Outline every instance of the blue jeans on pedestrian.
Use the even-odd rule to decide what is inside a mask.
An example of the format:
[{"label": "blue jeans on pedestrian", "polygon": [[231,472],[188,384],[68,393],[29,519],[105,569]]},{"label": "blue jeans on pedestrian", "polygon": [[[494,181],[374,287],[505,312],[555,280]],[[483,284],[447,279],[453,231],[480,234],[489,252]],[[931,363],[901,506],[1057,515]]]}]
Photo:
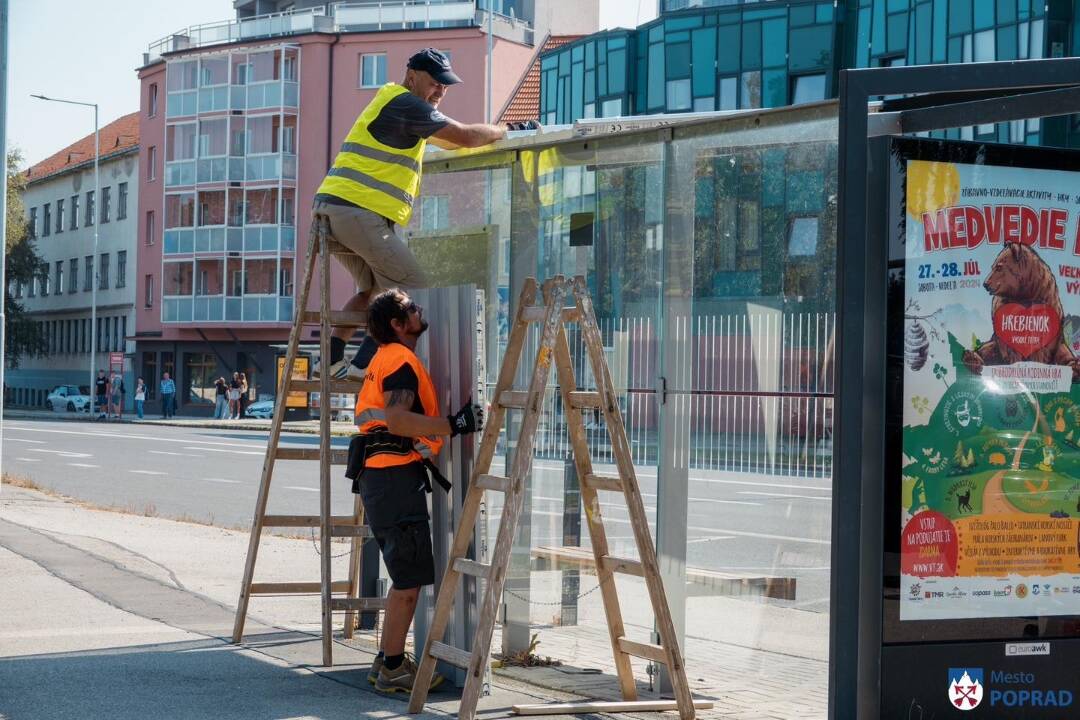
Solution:
[{"label": "blue jeans on pedestrian", "polygon": [[229,407],[227,396],[223,395],[217,395],[214,415],[214,419],[227,419]]},{"label": "blue jeans on pedestrian", "polygon": [[174,405],[175,393],[162,393],[162,403],[163,417],[167,419],[171,417],[175,414],[175,407]]},{"label": "blue jeans on pedestrian", "polygon": [[138,418],[143,419],[144,415],[144,405],[145,401],[136,399],[135,402],[135,407],[137,414]]}]

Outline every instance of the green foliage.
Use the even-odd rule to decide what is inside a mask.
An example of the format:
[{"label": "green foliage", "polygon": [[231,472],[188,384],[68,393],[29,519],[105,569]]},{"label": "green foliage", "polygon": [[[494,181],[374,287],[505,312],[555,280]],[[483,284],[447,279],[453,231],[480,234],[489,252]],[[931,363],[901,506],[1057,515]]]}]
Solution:
[{"label": "green foliage", "polygon": [[36,252],[34,241],[30,238],[22,196],[26,186],[24,174],[17,169],[22,160],[19,150],[10,150],[7,156],[7,194],[5,252],[6,275],[4,284],[5,302],[5,360],[9,368],[16,368],[24,355],[42,352],[42,341],[36,331],[33,321],[28,318],[23,304],[11,295],[10,290],[14,283],[28,284],[34,280],[43,262]]}]

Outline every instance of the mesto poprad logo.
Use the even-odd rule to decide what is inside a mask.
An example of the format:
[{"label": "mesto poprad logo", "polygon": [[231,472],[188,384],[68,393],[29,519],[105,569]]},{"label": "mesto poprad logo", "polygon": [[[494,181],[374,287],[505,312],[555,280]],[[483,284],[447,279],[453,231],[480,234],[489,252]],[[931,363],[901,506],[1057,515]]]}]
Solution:
[{"label": "mesto poprad logo", "polygon": [[962,711],[969,711],[979,707],[987,698],[989,706],[1015,708],[1062,708],[1071,706],[1074,699],[1072,691],[1065,689],[1045,688],[1038,683],[1035,672],[1006,672],[992,669],[989,674],[989,683],[984,682],[985,673],[983,668],[948,668],[948,695],[951,706]]}]

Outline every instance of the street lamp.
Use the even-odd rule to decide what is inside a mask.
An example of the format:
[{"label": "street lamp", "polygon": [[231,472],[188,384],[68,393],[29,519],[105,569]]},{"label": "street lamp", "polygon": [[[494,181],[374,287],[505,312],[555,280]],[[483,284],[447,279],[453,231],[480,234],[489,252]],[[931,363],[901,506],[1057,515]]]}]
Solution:
[{"label": "street lamp", "polygon": [[[100,218],[97,205],[101,202],[99,183],[99,157],[100,153],[99,140],[98,107],[97,103],[92,103],[47,97],[40,94],[32,94],[31,97],[42,100],[90,107],[94,108],[94,136],[95,140],[94,161],[94,211],[91,215],[94,221],[92,265],[96,270],[92,273],[91,294],[91,309],[90,328],[91,332],[90,355],[90,379],[88,390],[90,396],[89,407],[92,416],[96,409],[93,405],[96,395],[95,391],[96,371],[97,336],[96,319],[96,295],[98,284],[98,276],[97,267],[99,262],[98,249],[98,243],[99,237],[98,230]],[[77,282],[77,278],[72,278],[72,282]]]}]

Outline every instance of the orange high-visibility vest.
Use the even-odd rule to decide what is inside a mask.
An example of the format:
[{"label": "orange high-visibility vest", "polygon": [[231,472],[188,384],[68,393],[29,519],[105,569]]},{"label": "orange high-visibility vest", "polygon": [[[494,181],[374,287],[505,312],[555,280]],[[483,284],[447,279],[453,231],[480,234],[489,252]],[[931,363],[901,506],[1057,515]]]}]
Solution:
[{"label": "orange high-visibility vest", "polygon": [[[434,386],[427,371],[416,355],[404,345],[395,342],[380,346],[369,365],[362,388],[358,394],[355,409],[355,420],[361,434],[367,434],[388,431],[386,420],[383,383],[386,378],[407,364],[412,368],[418,380],[418,395],[424,414],[430,417],[440,417],[439,406]],[[412,450],[381,450],[375,447],[367,456],[364,467],[379,468],[398,466],[432,459],[442,447],[443,441],[440,437],[413,437]]]}]

